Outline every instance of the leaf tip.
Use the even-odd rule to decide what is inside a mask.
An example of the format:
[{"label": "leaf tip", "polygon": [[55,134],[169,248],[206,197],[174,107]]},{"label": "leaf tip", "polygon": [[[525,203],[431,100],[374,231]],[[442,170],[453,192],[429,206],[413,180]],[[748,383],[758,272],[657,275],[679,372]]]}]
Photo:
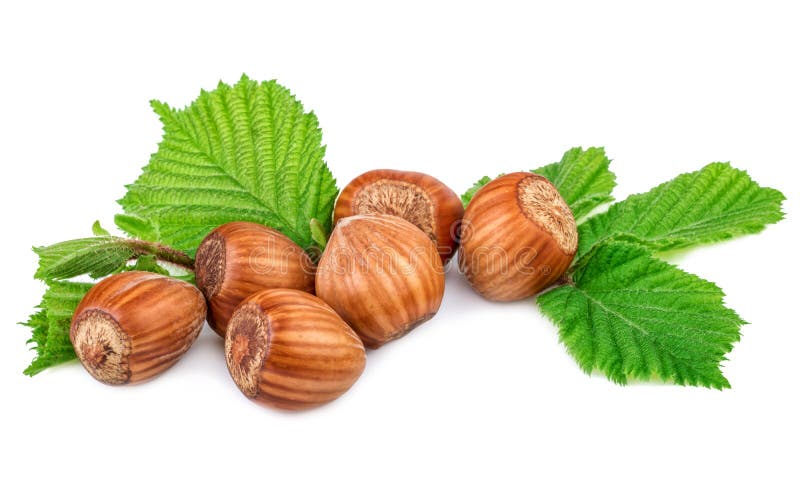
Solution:
[{"label": "leaf tip", "polygon": [[93,223],[92,228],[92,233],[96,236],[111,236],[110,232],[109,232],[104,228],[101,225],[99,220],[97,220]]}]

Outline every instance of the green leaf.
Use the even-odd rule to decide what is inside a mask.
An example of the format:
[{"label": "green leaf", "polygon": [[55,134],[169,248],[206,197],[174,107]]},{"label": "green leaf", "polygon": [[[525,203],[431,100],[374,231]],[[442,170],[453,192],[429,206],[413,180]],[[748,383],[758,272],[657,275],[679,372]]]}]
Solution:
[{"label": "green leaf", "polygon": [[317,246],[322,250],[324,250],[327,244],[328,236],[324,226],[316,218],[312,218],[310,222],[310,228],[312,237]]},{"label": "green leaf", "polygon": [[631,196],[625,200],[613,205],[609,210],[588,220],[579,227],[579,243],[578,256],[586,254],[594,245],[614,237],[634,239],[654,250],[663,251],[723,240],[749,233],[755,233],[764,229],[766,225],[777,222],[783,218],[781,206],[786,197],[777,190],[761,187],[749,177],[746,172],[733,168],[727,163],[713,163],[696,172],[684,174],[645,193]]},{"label": "green leaf", "polygon": [[22,324],[33,329],[31,338],[28,342],[33,345],[32,349],[36,352],[36,356],[28,368],[23,373],[32,376],[50,367],[77,358],[74,351],[69,338],[69,331],[71,320],[78,305],[93,284],[87,283],[61,282],[51,282],[36,313],[32,315],[28,321]]},{"label": "green leaf", "polygon": [[484,176],[465,192],[461,195],[461,199],[465,209],[469,203],[477,192],[484,186],[489,183],[492,179],[488,176]]},{"label": "green leaf", "polygon": [[102,227],[99,221],[95,221],[92,227],[92,231],[95,236],[110,236],[110,234],[107,230]]},{"label": "green leaf", "polygon": [[159,240],[160,236],[158,232],[157,227],[153,222],[133,215],[121,214],[117,214],[114,219],[115,223],[119,229],[133,237],[141,240],[154,242]]},{"label": "green leaf", "polygon": [[84,274],[88,274],[95,279],[115,272],[122,267],[137,254],[130,241],[126,239],[107,236],[96,237],[71,240],[44,247],[34,247],[34,251],[39,255],[39,268],[33,276],[37,279],[48,281],[70,279]]},{"label": "green leaf", "polygon": [[140,236],[143,230],[156,235],[154,239],[190,253],[194,252],[202,239],[215,227],[231,221],[250,221],[265,224],[282,232],[305,249],[315,244],[309,224],[313,217],[330,232],[333,206],[338,192],[334,179],[325,163],[321,131],[315,114],[305,112],[301,103],[285,88],[274,81],[259,83],[244,76],[232,87],[221,82],[214,91],[202,91],[197,100],[184,109],[176,110],[159,101],[151,103],[164,126],[163,140],[140,176],[120,201],[126,215],[117,219],[117,225],[130,234]]},{"label": "green leaf", "polygon": [[610,161],[607,157],[603,148],[593,147],[589,148],[585,151],[579,146],[566,152],[560,161],[537,169],[533,172],[544,176],[553,183],[572,210],[576,220],[580,220],[600,205],[613,201],[612,192],[616,184],[616,178],[609,168]]},{"label": "green leaf", "polygon": [[624,384],[630,379],[658,379],[683,385],[691,385],[722,389],[730,386],[718,367],[739,337],[739,327],[745,322],[723,304],[724,294],[716,285],[654,258],[646,248],[630,243],[611,241],[595,247],[573,274],[574,285],[561,286],[538,297],[538,303],[543,312],[559,326],[560,339],[586,373],[598,370],[617,383]]}]

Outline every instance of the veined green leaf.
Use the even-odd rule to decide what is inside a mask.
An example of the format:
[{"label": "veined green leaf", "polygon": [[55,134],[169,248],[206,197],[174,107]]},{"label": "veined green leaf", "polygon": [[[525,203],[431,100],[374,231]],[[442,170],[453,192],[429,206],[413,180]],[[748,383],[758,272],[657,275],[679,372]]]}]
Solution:
[{"label": "veined green leaf", "polygon": [[592,250],[574,272],[572,285],[558,287],[538,297],[538,303],[543,312],[559,327],[560,338],[582,369],[588,373],[598,370],[617,383],[624,384],[630,379],[658,379],[684,385],[702,386],[721,389],[731,386],[718,367],[739,337],[739,327],[745,322],[723,304],[723,292],[714,284],[652,257],[649,249],[632,243],[613,241],[601,244]]},{"label": "veined green leaf", "polygon": [[88,291],[92,287],[92,283],[56,282],[50,282],[41,304],[37,307],[38,311],[32,315],[28,321],[22,324],[32,328],[32,336],[29,341],[37,355],[28,368],[23,372],[31,377],[49,367],[77,358],[69,338],[69,330],[72,318],[78,305]]},{"label": "veined green leaf", "polygon": [[590,219],[579,227],[579,242],[578,257],[584,255],[595,245],[609,238],[620,237],[632,238],[654,250],[663,251],[723,240],[749,233],[755,233],[764,229],[766,225],[777,222],[783,218],[781,206],[785,196],[775,189],[761,187],[749,177],[746,172],[733,168],[727,163],[713,163],[696,172],[684,174],[645,193],[631,196],[613,206],[606,212]]},{"label": "veined green leaf", "polygon": [[34,247],[33,251],[39,255],[39,268],[33,276],[37,279],[48,281],[70,279],[80,275],[87,274],[94,278],[102,277],[110,274],[122,267],[135,255],[135,251],[130,245],[130,240],[105,236],[71,240],[44,247]]},{"label": "veined green leaf", "polygon": [[330,231],[333,207],[338,191],[333,177],[324,161],[325,148],[321,143],[322,135],[315,114],[304,112],[302,104],[285,88],[274,81],[259,83],[244,76],[232,87],[221,82],[214,91],[202,91],[198,99],[184,109],[176,110],[159,101],[151,104],[165,126],[163,140],[140,176],[120,201],[126,215],[119,218],[116,225],[132,235],[153,234],[156,240],[193,254],[203,238],[215,227],[231,221],[250,221],[264,224],[281,231],[305,249],[315,244],[309,224],[315,218],[324,228],[326,233]]}]

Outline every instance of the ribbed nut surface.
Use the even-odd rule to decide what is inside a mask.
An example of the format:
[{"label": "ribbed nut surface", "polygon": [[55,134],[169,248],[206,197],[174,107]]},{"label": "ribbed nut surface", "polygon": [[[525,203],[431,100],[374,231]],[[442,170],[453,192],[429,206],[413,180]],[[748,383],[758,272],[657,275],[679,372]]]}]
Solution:
[{"label": "ribbed nut surface", "polygon": [[338,221],[318,266],[316,281],[317,295],[334,308],[357,333],[368,347],[375,348],[400,337],[435,315],[441,303],[444,291],[444,270],[435,246],[419,228],[398,217],[386,215],[352,216]]},{"label": "ribbed nut surface", "polygon": [[200,291],[186,282],[153,273],[131,271],[114,275],[101,281],[90,290],[78,306],[70,328],[70,339],[81,362],[93,377],[107,384],[123,384],[144,381],[161,373],[177,362],[197,338],[206,318],[206,303]]},{"label": "ribbed nut surface", "polygon": [[355,215],[385,214],[400,217],[420,228],[430,238],[436,242],[442,261],[445,265],[457,250],[458,230],[464,209],[459,196],[439,180],[424,173],[384,169],[380,169],[367,172],[357,177],[343,189],[336,203],[334,214],[334,224],[343,218]]},{"label": "ribbed nut surface", "polygon": [[248,222],[232,222],[216,228],[203,240],[197,251],[195,264],[197,284],[207,298],[209,306],[208,323],[217,333],[224,337],[229,320],[235,308],[247,297],[261,290],[272,288],[286,288],[314,292],[314,265],[306,252],[280,232],[262,225]]},{"label": "ribbed nut surface", "polygon": [[366,359],[364,347],[359,338],[334,310],[317,297],[302,291],[286,289],[268,289],[260,292],[246,299],[237,309],[231,318],[225,341],[225,355],[230,374],[242,392],[259,403],[280,408],[294,410],[312,408],[334,400],[348,390],[363,372]]},{"label": "ribbed nut surface", "polygon": [[490,182],[475,195],[467,207],[462,225],[462,237],[459,249],[459,267],[475,290],[487,299],[499,301],[513,301],[534,295],[560,278],[570,265],[577,249],[577,227],[571,211],[552,184],[543,177],[532,173],[519,172],[505,175]]}]

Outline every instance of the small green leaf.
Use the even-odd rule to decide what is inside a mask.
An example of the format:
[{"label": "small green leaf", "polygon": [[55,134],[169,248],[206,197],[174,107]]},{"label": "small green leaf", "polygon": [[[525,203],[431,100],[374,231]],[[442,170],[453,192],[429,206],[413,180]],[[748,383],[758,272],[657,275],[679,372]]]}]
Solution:
[{"label": "small green leaf", "polygon": [[631,196],[625,200],[615,204],[606,212],[590,219],[579,227],[579,243],[578,256],[586,254],[591,248],[607,239],[616,237],[633,239],[657,251],[663,251],[724,240],[737,236],[762,231],[766,225],[780,221],[783,217],[781,206],[786,196],[774,189],[761,187],[749,177],[746,172],[733,168],[727,163],[713,163],[696,172],[684,174],[645,193]]},{"label": "small green leaf", "polygon": [[465,192],[461,195],[461,199],[465,209],[474,196],[480,189],[491,181],[491,178],[487,176],[484,176]]},{"label": "small green leaf", "polygon": [[160,236],[156,226],[152,221],[132,215],[124,214],[117,214],[114,219],[116,226],[134,238],[146,241],[158,241]]},{"label": "small green leaf", "polygon": [[110,234],[107,230],[103,228],[98,220],[93,223],[92,227],[92,231],[95,236],[110,236]]},{"label": "small green leaf", "polygon": [[616,184],[616,178],[609,168],[610,161],[607,157],[603,148],[593,147],[589,148],[585,151],[579,146],[566,152],[560,161],[537,169],[532,171],[543,176],[553,183],[572,210],[576,220],[580,220],[600,205],[613,201],[612,192]]},{"label": "small green leaf", "polygon": [[145,229],[149,240],[162,242],[192,254],[202,240],[213,228],[230,221],[250,221],[267,225],[284,233],[303,248],[310,248],[315,243],[309,225],[311,218],[318,220],[326,233],[331,228],[332,210],[338,191],[333,177],[325,163],[321,131],[315,114],[305,111],[301,103],[285,88],[274,81],[259,83],[244,76],[233,87],[221,82],[214,91],[205,91],[188,107],[178,110],[156,100],[151,104],[164,126],[163,140],[140,176],[120,201],[126,215],[117,218],[117,225],[129,234],[140,237]]},{"label": "small green leaf", "polygon": [[538,297],[537,301],[541,309],[559,328],[560,338],[582,369],[588,373],[598,370],[616,383],[625,384],[631,379],[658,379],[683,385],[693,385],[721,389],[731,386],[718,367],[740,336],[739,328],[744,323],[735,312],[723,306],[723,292],[715,285],[652,257],[650,251],[641,246],[623,242],[609,242],[596,246],[574,273],[574,284],[556,288]]},{"label": "small green leaf", "polygon": [[69,330],[72,318],[78,305],[93,284],[87,283],[61,282],[50,282],[41,304],[37,307],[38,311],[33,314],[28,321],[22,324],[32,329],[32,337],[28,342],[33,345],[32,349],[36,352],[36,356],[28,368],[24,370],[24,374],[32,376],[50,367],[77,358],[69,338]]},{"label": "small green leaf", "polygon": [[315,243],[319,246],[320,250],[324,250],[327,244],[328,237],[325,228],[320,221],[319,222],[316,218],[312,218],[309,225],[311,231],[311,235]]}]

